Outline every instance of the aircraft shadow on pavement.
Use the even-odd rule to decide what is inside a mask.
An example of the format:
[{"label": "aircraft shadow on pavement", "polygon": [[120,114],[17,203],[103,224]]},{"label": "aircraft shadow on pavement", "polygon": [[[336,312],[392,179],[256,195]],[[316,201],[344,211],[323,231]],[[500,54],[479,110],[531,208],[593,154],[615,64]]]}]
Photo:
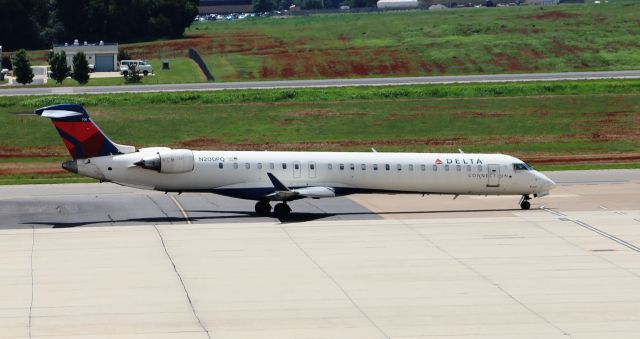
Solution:
[{"label": "aircraft shadow on pavement", "polygon": [[[229,220],[245,218],[267,218],[277,220],[283,223],[295,223],[306,222],[338,216],[379,215],[427,214],[450,213],[467,213],[498,212],[521,211],[521,209],[514,208],[512,209],[496,209],[474,210],[450,210],[428,211],[411,211],[389,212],[343,212],[337,213],[315,212],[293,212],[286,218],[277,218],[273,215],[266,216],[247,211],[194,210],[187,210],[188,213],[217,213],[225,215],[198,216],[189,216],[189,220],[193,222],[213,220]],[[137,223],[158,224],[175,223],[179,224],[186,223],[187,219],[180,217],[168,217],[163,217],[134,218],[126,219],[111,219],[76,222],[60,222],[56,221],[46,222],[25,222],[24,225],[35,225],[52,226],[52,228],[69,228],[99,224],[106,224],[115,225],[123,223]]]}]

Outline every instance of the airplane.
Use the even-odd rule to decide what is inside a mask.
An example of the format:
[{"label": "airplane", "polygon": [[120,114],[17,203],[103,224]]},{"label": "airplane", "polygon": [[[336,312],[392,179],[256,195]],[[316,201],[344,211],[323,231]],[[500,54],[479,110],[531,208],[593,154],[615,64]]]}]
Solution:
[{"label": "airplane", "polygon": [[288,202],[304,198],[321,199],[360,193],[406,193],[452,195],[456,198],[460,195],[520,195],[520,208],[526,210],[531,207],[530,199],[547,195],[556,186],[553,181],[524,162],[512,156],[500,154],[443,153],[406,153],[372,152],[297,152],[253,151],[203,151],[162,147],[139,148],[115,143],[96,125],[82,106],[74,104],[60,104],[37,109],[34,113],[52,120],[72,158],[61,165],[65,170],[99,180],[136,188],[170,192],[208,192],[243,199],[256,200],[255,211],[259,216],[271,214],[271,202],[277,202],[272,211],[279,218],[287,218],[291,212]]}]

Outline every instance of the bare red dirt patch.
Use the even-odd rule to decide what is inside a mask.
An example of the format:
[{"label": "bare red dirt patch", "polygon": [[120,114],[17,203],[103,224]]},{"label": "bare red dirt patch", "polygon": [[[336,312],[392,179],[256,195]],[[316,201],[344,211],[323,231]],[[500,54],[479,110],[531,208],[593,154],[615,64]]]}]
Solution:
[{"label": "bare red dirt patch", "polygon": [[572,18],[580,16],[580,14],[568,12],[558,11],[546,11],[542,13],[534,15],[522,16],[518,16],[518,18],[524,19],[547,20],[556,20],[563,19]]}]

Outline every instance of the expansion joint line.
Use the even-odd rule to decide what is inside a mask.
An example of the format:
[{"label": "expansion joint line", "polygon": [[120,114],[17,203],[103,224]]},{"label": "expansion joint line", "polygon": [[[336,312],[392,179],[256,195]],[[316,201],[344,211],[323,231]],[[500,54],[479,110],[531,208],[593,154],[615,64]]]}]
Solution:
[{"label": "expansion joint line", "polygon": [[407,228],[439,251],[455,261],[478,276],[496,288],[502,293],[526,310],[541,320],[548,325],[559,331],[564,335],[570,338],[573,338],[573,336],[528,306],[514,296],[497,283],[468,264],[450,253],[442,247],[435,243],[423,234],[419,232],[413,227],[402,220],[398,220]]},{"label": "expansion joint line", "polygon": [[210,333],[208,329],[204,325],[198,315],[196,311],[189,293],[184,282],[182,277],[177,269],[174,261],[169,253],[165,243],[164,238],[161,233],[157,226],[158,225],[153,224],[154,228],[160,240],[165,253],[171,264],[175,273],[178,278],[187,299],[189,305],[194,316],[202,330],[206,335],[208,339],[212,338]]},{"label": "expansion joint line", "polygon": [[376,324],[373,320],[355,301],[342,286],[338,283],[336,279],[317,262],[291,235],[285,228],[281,223],[280,228],[287,236],[296,247],[306,256],[308,260],[312,262],[325,276],[329,278],[332,282],[342,293],[349,301],[362,315],[373,326],[384,336],[382,337],[389,339],[390,337],[381,327]]},{"label": "expansion joint line", "polygon": [[564,217],[560,220],[569,221],[573,222],[573,223],[593,232],[611,240],[636,252],[640,252],[640,247],[626,241],[602,230],[577,219],[573,219],[566,216],[565,214],[544,208],[543,210]]},{"label": "expansion joint line", "polygon": [[32,225],[32,240],[30,256],[30,264],[31,286],[31,295],[29,308],[28,319],[28,335],[30,339],[32,338],[32,314],[34,299],[34,273],[33,262],[35,243],[35,227],[36,226]]}]

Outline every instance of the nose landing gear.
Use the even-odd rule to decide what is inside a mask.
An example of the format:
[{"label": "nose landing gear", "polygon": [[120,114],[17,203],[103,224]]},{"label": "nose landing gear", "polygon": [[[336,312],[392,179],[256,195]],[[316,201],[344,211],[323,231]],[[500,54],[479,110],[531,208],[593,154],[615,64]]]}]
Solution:
[{"label": "nose landing gear", "polygon": [[530,209],[531,205],[529,201],[531,199],[529,195],[523,195],[519,202],[521,209],[525,210],[529,210]]}]

